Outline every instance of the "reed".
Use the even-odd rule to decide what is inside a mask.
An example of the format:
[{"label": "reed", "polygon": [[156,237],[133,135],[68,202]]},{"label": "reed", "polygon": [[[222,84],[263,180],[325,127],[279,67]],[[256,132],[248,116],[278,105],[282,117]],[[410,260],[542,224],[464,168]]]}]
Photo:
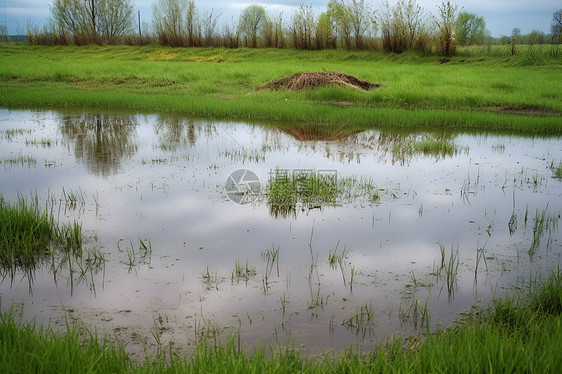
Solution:
[{"label": "reed", "polygon": [[405,306],[401,303],[399,307],[399,318],[402,323],[408,323],[417,330],[419,328],[427,328],[429,332],[430,324],[430,315],[428,307],[428,299],[423,305],[416,296],[409,298],[409,304]]},{"label": "reed", "polygon": [[267,293],[270,287],[270,280],[272,272],[274,267],[276,267],[277,277],[280,275],[279,270],[279,246],[273,247],[262,252],[262,257],[266,263],[266,267],[262,279],[262,285],[264,293]]},{"label": "reed", "polygon": [[357,307],[354,312],[349,315],[343,320],[342,325],[346,327],[350,328],[358,332],[363,331],[373,326],[374,322],[374,307],[372,301],[364,304]]},{"label": "reed", "polygon": [[530,247],[528,251],[529,255],[533,255],[539,247],[541,239],[545,232],[551,233],[558,228],[558,222],[560,218],[560,214],[551,214],[547,215],[548,208],[548,204],[542,211],[537,209],[533,221],[534,222],[532,230],[533,230],[533,238]]},{"label": "reed", "polygon": [[554,162],[554,160],[551,165],[551,169],[553,173],[553,177],[558,179],[562,179],[562,161],[558,163],[558,165],[557,166]]},{"label": "reed", "polygon": [[207,265],[201,275],[202,282],[207,291],[213,288],[214,288],[219,291],[219,285],[223,278],[219,276],[218,272],[216,271],[212,272],[209,268],[209,265]]},{"label": "reed", "polygon": [[27,155],[28,156],[19,155],[18,156],[6,157],[0,159],[0,165],[17,166],[22,166],[20,167],[26,166],[29,168],[33,167],[37,165],[37,160],[35,157]]},{"label": "reed", "polygon": [[234,282],[239,283],[240,281],[244,281],[246,283],[257,274],[255,267],[248,264],[248,260],[246,260],[245,264],[242,264],[238,258],[235,261],[235,265],[231,277],[231,283],[234,284]]}]

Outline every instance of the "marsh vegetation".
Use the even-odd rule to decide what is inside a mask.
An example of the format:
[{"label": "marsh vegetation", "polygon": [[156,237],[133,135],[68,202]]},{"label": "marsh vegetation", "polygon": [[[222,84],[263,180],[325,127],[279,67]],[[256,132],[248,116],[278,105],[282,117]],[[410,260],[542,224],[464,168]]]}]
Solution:
[{"label": "marsh vegetation", "polygon": [[[562,366],[558,352],[561,342],[562,276],[558,268],[544,280],[533,279],[521,285],[524,290],[515,295],[495,300],[485,308],[477,308],[466,314],[449,328],[423,337],[413,337],[406,341],[395,338],[379,343],[373,353],[365,354],[351,350],[338,354],[334,353],[315,358],[303,357],[297,348],[258,348],[249,352],[239,346],[235,336],[222,345],[218,342],[208,326],[201,327],[206,338],[197,343],[194,356],[187,358],[164,352],[158,357],[134,363],[124,350],[124,344],[96,334],[77,324],[69,324],[64,335],[58,334],[49,326],[22,321],[18,309],[5,310],[0,316],[0,337],[15,344],[3,345],[4,367],[13,372],[65,370],[74,372],[76,365],[92,368],[93,372],[153,372],[178,371],[243,373],[256,370],[265,373],[289,372],[326,373],[384,371],[382,372],[467,370],[466,362],[470,362],[470,371],[481,372],[491,367],[501,371],[536,370],[547,373]],[[373,306],[368,304],[360,307],[343,322],[355,329],[372,322]]]},{"label": "marsh vegetation", "polygon": [[[0,157],[1,163],[3,207],[24,209],[57,225],[33,266],[22,268],[19,258],[3,266],[2,307],[6,312],[12,300],[23,301],[22,320],[52,321],[52,331],[65,331],[65,320],[72,320],[127,343],[125,349],[133,361],[164,355],[200,354],[193,349],[206,339],[221,349],[228,347],[244,353],[244,347],[300,345],[302,358],[325,349],[373,351],[388,337],[434,334],[473,305],[482,306],[528,279],[543,275],[559,261],[560,180],[554,175],[561,156],[558,137],[531,138],[502,135],[472,135],[435,131],[418,133],[293,127],[259,126],[243,123],[200,121],[169,115],[53,112],[4,110]],[[261,182],[261,192],[242,206],[228,199],[225,182],[231,173],[241,168],[251,169]],[[77,226],[82,249],[68,249]],[[32,145],[27,139],[50,139],[51,147]]]},{"label": "marsh vegetation", "polygon": [[[382,4],[375,20],[382,33],[378,37],[364,1],[332,1],[318,17],[304,4],[287,20],[255,5],[243,10],[237,27],[229,23],[218,31],[218,13],[200,14],[194,1],[158,1],[154,9],[155,35],[131,34],[131,1],[119,2],[121,28],[113,30],[104,13],[114,1],[82,2],[54,1],[52,30],[29,29],[28,45],[0,44],[0,105],[12,109],[0,109],[0,274],[1,340],[16,343],[0,347],[8,371],[74,370],[67,365],[113,372],[202,370],[341,372],[386,371],[465,371],[467,361],[475,371],[552,370],[559,367],[560,286],[562,135],[561,65],[558,44],[547,44],[540,34],[485,41],[483,19],[444,2],[431,17],[413,1]],[[172,26],[166,3],[185,7]],[[479,27],[468,34],[465,26],[472,21]],[[88,14],[67,5],[90,7]],[[60,113],[35,109],[61,107]],[[78,113],[71,108],[95,108]]]}]

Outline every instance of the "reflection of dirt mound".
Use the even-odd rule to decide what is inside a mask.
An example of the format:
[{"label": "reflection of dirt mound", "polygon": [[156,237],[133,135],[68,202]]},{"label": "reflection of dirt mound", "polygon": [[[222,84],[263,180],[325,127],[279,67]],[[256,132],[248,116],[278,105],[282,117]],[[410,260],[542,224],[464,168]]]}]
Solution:
[{"label": "reflection of dirt mound", "polygon": [[287,129],[282,129],[282,131],[292,136],[300,141],[312,141],[316,140],[325,141],[333,141],[340,140],[344,139],[358,132],[346,131],[335,132],[327,131],[323,131],[311,129],[301,128],[291,128]]},{"label": "reflection of dirt mound", "polygon": [[358,79],[355,76],[339,72],[306,72],[304,73],[296,73],[281,79],[269,82],[259,87],[260,91],[262,89],[297,91],[316,88],[329,85],[346,86],[365,91],[382,85]]}]

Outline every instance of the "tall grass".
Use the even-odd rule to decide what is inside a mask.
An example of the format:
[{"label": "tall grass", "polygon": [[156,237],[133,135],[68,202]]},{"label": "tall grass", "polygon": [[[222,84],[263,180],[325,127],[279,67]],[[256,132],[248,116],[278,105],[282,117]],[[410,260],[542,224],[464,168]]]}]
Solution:
[{"label": "tall grass", "polygon": [[88,332],[84,340],[84,332],[79,330],[77,326],[68,324],[66,333],[62,335],[57,334],[49,327],[38,326],[35,322],[24,323],[17,319],[13,309],[0,314],[0,358],[2,363],[0,371],[7,373],[41,373],[54,372],[63,373],[86,372],[99,372],[116,373],[128,371],[131,367],[131,361],[122,348],[112,344],[106,339],[99,339],[95,332]]},{"label": "tall grass", "polygon": [[6,201],[0,195],[0,266],[5,269],[22,269],[35,268],[41,260],[46,258],[57,249],[72,253],[81,253],[82,247],[82,234],[81,225],[76,222],[69,224],[60,224],[55,221],[53,211],[47,206],[43,211],[38,205],[38,200],[30,201],[20,196],[17,202],[13,204]]}]

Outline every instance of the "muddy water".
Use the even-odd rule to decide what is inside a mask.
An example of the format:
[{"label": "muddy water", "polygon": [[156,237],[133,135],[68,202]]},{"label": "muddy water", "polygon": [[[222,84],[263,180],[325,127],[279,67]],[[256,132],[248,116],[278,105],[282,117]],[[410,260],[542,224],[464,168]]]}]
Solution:
[{"label": "muddy water", "polygon": [[[318,132],[296,128],[283,130],[240,123],[198,121],[159,115],[140,115],[0,110],[0,115],[0,195],[13,202],[20,193],[54,205],[57,218],[63,222],[79,221],[83,226],[85,252],[96,253],[99,261],[66,260],[12,273],[4,271],[0,288],[3,311],[16,304],[28,319],[35,317],[58,326],[70,317],[122,339],[133,354],[142,355],[174,342],[174,347],[187,352],[199,338],[217,333],[223,338],[235,333],[246,347],[293,344],[308,354],[355,345],[368,350],[378,339],[425,330],[428,319],[431,327],[444,326],[474,304],[485,306],[494,296],[502,296],[560,265],[561,242],[558,220],[562,210],[562,180],[554,178],[551,166],[562,162],[562,139],[485,135]],[[324,173],[376,187],[367,193],[339,194],[331,202],[297,203],[287,209],[269,204],[265,189],[276,172]],[[255,194],[238,199],[228,178],[238,168],[252,171]],[[409,146],[429,137],[454,146],[454,151],[436,153]]]}]

